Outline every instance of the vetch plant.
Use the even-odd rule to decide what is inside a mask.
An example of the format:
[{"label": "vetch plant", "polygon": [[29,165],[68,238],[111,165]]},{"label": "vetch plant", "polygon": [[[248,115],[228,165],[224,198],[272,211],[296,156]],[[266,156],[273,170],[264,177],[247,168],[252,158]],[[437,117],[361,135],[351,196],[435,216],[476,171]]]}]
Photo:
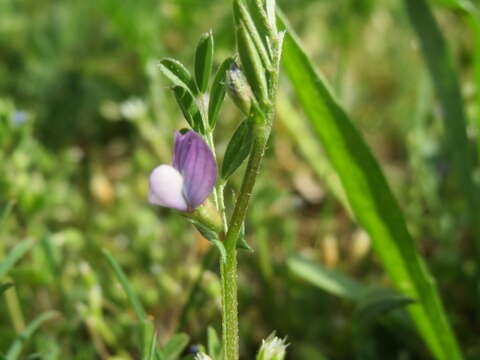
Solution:
[{"label": "vetch plant", "polygon": [[[199,231],[216,245],[221,255],[223,355],[225,360],[235,360],[239,358],[237,283],[237,247],[247,247],[244,238],[244,223],[249,203],[270,134],[274,117],[283,35],[276,28],[275,0],[234,0],[233,5],[238,63],[232,58],[225,60],[219,68],[212,82],[210,82],[214,50],[213,36],[210,31],[201,37],[195,53],[194,76],[179,61],[169,58],[161,60],[160,67],[162,72],[173,84],[172,91],[185,118],[192,130],[177,132],[175,136],[175,146],[172,165],[161,165],[154,169],[150,177],[149,201],[154,204],[178,210],[191,219]],[[229,143],[217,178],[216,156],[213,135],[219,112],[227,91],[246,117],[234,133]],[[240,189],[234,203],[232,215],[228,218],[223,192],[229,178],[248,157],[248,162]],[[207,198],[212,192],[212,202]]]}]

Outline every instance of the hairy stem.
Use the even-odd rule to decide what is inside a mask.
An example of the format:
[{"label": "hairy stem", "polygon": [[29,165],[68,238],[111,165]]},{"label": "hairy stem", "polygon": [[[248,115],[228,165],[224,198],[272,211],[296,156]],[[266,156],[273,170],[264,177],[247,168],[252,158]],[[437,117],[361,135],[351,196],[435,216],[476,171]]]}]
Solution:
[{"label": "hairy stem", "polygon": [[226,261],[221,267],[223,298],[222,305],[223,309],[223,336],[225,360],[237,360],[239,356],[238,335],[238,311],[237,288],[237,254],[236,245],[247,210],[249,201],[263,157],[270,132],[270,126],[266,125],[258,125],[255,130],[255,140],[242,185],[224,242],[227,254]]},{"label": "hairy stem", "polygon": [[269,102],[263,105],[260,112],[253,110],[251,114],[254,125],[254,141],[246,170],[238,197],[228,227],[224,240],[226,252],[226,261],[221,263],[222,291],[222,300],[224,360],[239,360],[238,313],[237,286],[237,241],[244,223],[249,202],[263,158],[271,130],[275,114],[275,105],[277,93],[283,34],[277,33],[275,29],[271,28],[269,33],[273,52],[273,68],[265,70],[270,74],[268,88]]}]

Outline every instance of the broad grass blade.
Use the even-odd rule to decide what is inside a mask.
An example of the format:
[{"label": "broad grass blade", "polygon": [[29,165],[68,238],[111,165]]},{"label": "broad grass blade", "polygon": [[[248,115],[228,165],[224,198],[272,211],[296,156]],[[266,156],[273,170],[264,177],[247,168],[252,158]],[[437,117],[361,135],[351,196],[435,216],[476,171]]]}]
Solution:
[{"label": "broad grass blade", "polygon": [[398,290],[416,301],[408,309],[421,335],[435,357],[442,360],[452,360],[463,359],[449,324],[433,279],[424,263],[408,230],[401,211],[378,164],[364,140],[345,112],[335,99],[322,76],[316,71],[295,35],[287,26],[289,31],[285,39],[283,61],[283,67],[291,81],[300,102],[311,123],[316,135],[323,146],[327,156],[338,174],[355,217],[358,222],[368,233],[372,240],[374,249],[385,269]]},{"label": "broad grass blade", "polygon": [[330,294],[352,302],[356,307],[352,320],[352,327],[362,333],[371,325],[380,322],[402,340],[405,345],[417,352],[426,352],[423,344],[415,338],[415,329],[406,312],[394,311],[402,308],[412,302],[412,299],[394,290],[373,285],[367,285],[335,269],[329,269],[319,263],[298,254],[288,257],[287,264],[290,271],[296,276]]},{"label": "broad grass blade", "polygon": [[368,288],[359,282],[336,271],[321,266],[315,262],[304,257],[296,255],[289,258],[287,262],[288,267],[293,273],[316,286],[331,294],[347,299],[359,301],[367,292]]}]

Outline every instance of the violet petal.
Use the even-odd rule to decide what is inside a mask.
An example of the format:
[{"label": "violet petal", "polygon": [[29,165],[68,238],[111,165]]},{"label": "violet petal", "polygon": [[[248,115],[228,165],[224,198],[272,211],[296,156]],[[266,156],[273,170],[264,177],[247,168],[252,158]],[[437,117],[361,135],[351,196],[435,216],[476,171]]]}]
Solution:
[{"label": "violet petal", "polygon": [[212,191],[217,178],[217,169],[213,154],[209,147],[200,135],[193,131],[189,131],[184,134],[176,131],[175,138],[175,148],[173,158],[173,167],[177,169],[183,177],[184,181],[183,193],[190,210],[202,204]]},{"label": "violet petal", "polygon": [[188,210],[187,202],[183,195],[184,181],[183,177],[174,167],[167,165],[160,165],[153,170],[150,176],[150,187],[148,197],[149,202],[153,204],[184,211]]}]

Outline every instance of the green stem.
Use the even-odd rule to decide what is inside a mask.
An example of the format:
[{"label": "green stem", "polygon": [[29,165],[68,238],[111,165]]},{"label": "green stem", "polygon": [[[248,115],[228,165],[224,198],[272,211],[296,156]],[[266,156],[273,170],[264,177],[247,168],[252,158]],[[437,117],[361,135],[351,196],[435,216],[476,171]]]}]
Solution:
[{"label": "green stem", "polygon": [[255,132],[255,140],[243,182],[229,226],[229,228],[224,241],[227,254],[226,261],[221,266],[223,297],[222,305],[223,309],[223,337],[225,360],[237,360],[239,356],[238,337],[238,311],[237,288],[237,256],[236,243],[243,224],[251,195],[265,150],[270,131],[270,126],[261,124],[263,125],[256,125]]},{"label": "green stem", "polygon": [[263,158],[270,134],[275,112],[275,108],[281,52],[282,36],[273,31],[271,36],[274,68],[266,70],[270,72],[270,82],[268,86],[269,102],[262,107],[262,112],[252,111],[252,118],[254,125],[254,142],[239,194],[228,227],[224,241],[226,252],[226,261],[221,263],[223,332],[224,360],[238,360],[239,356],[238,317],[237,283],[237,241],[244,223],[249,202]]}]

